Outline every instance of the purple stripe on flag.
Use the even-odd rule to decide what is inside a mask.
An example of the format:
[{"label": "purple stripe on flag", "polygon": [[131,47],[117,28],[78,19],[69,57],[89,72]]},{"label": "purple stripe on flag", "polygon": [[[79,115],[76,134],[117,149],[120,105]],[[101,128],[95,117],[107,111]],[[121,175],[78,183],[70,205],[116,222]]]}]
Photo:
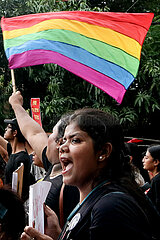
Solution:
[{"label": "purple stripe on flag", "polygon": [[[9,67],[12,69],[29,66],[37,65],[42,64],[53,63],[57,64],[62,67],[71,72],[86,80],[92,84],[99,88],[108,94],[112,97],[119,103],[121,103],[126,90],[123,85],[120,84],[111,78],[104,75],[86,66],[56,52],[46,50],[42,50],[38,49],[39,50],[33,50],[29,51],[19,54],[12,55],[9,59]],[[39,57],[41,56],[45,56],[43,58]],[[77,71],[78,68],[78,73]]]}]

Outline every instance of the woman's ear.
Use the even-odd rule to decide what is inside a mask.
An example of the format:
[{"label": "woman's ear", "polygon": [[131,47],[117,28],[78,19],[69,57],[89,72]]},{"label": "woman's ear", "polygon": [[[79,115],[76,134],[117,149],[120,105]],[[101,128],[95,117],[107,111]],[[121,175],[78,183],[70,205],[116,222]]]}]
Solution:
[{"label": "woman's ear", "polygon": [[157,167],[160,163],[160,161],[157,159],[155,159],[154,162],[154,166]]},{"label": "woman's ear", "polygon": [[13,136],[16,137],[17,133],[17,130],[14,130],[13,132]]},{"label": "woman's ear", "polygon": [[110,155],[112,151],[112,144],[108,142],[107,142],[103,148],[104,149],[100,152],[99,156],[98,161],[101,162],[108,158]]}]

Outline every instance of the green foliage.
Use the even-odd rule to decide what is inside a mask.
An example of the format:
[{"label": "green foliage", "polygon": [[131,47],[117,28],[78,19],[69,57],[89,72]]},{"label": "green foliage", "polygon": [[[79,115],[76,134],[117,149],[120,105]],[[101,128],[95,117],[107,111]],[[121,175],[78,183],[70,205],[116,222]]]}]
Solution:
[{"label": "green foliage", "polygon": [[[160,76],[160,40],[159,42],[160,36],[160,25],[153,25],[150,29],[145,40],[142,50],[141,68],[140,68],[138,76],[138,89],[134,104],[134,105],[137,109],[138,113],[143,113],[144,118],[145,120],[150,112],[150,114],[155,111],[160,109],[160,104],[159,100],[160,94],[159,88],[160,90],[160,80],[159,82]],[[155,24],[158,20],[159,22],[160,17],[157,16],[156,19]]]},{"label": "green foliage", "polygon": [[51,1],[45,0],[29,0],[28,2],[27,0],[27,5],[31,10],[31,12],[38,13],[53,11],[66,11],[83,10],[87,10],[89,11],[90,9],[86,2],[87,1],[83,1],[71,0],[67,1],[59,0],[60,1],[54,0],[49,0]]},{"label": "green foliage", "polygon": [[1,0],[0,3],[1,8],[0,11],[0,16],[11,17],[17,16],[19,15],[23,15],[28,13],[26,3],[28,1],[22,0]]}]

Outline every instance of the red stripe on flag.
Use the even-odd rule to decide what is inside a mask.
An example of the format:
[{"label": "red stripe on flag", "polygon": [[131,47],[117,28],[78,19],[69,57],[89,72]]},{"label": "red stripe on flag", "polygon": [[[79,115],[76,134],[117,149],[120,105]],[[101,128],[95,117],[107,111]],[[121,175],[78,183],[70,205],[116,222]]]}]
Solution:
[{"label": "red stripe on flag", "polygon": [[[97,12],[77,11],[66,11],[62,12],[56,12],[44,13],[25,15],[9,18],[2,18],[1,23],[3,31],[9,31],[13,30],[18,29],[28,28],[43,21],[54,19],[63,19],[74,20],[100,26],[103,27],[108,28],[130,37],[136,40],[142,45],[144,38],[144,34],[146,35],[152,21],[154,14],[152,13],[123,13],[101,12]],[[142,34],[143,38],[140,38]]]}]

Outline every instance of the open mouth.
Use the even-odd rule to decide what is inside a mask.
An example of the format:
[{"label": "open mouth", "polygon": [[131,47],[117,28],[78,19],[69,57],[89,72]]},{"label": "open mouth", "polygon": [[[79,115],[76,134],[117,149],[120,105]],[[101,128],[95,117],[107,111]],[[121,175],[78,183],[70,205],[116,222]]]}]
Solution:
[{"label": "open mouth", "polygon": [[61,160],[62,170],[62,174],[66,174],[72,167],[73,166],[73,162],[68,159],[64,158],[59,159]]}]

